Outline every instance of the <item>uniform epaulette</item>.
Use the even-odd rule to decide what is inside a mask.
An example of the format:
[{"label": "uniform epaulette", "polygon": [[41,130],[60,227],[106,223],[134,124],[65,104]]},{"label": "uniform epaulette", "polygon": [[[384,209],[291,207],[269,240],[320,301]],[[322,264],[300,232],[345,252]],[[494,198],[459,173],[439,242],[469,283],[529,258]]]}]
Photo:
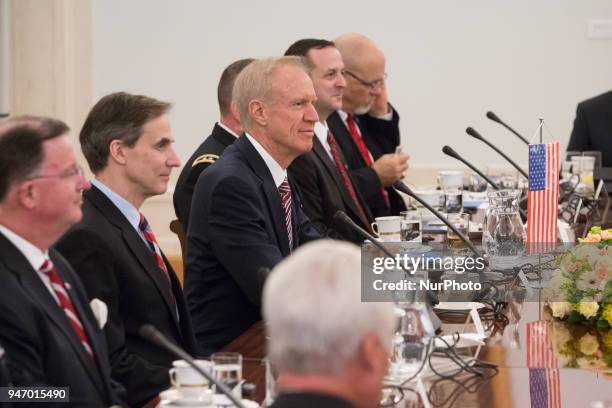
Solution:
[{"label": "uniform epaulette", "polygon": [[198,165],[203,164],[211,164],[215,162],[219,157],[218,155],[212,154],[203,154],[195,159],[192,164],[192,168]]}]

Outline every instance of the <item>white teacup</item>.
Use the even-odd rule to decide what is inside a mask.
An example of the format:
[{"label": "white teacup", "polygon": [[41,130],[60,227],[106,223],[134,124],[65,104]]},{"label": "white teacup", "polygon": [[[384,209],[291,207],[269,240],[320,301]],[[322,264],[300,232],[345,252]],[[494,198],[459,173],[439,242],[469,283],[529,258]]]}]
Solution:
[{"label": "white teacup", "polygon": [[436,208],[442,207],[444,203],[442,193],[440,190],[430,189],[432,190],[422,190],[416,192],[418,196],[422,199],[428,204],[433,207]]},{"label": "white teacup", "polygon": [[461,171],[449,170],[445,170],[438,173],[438,182],[440,186],[443,190],[446,189],[461,189],[463,186],[463,172]]},{"label": "white teacup", "polygon": [[400,242],[400,222],[402,218],[401,216],[387,216],[385,217],[379,217],[375,218],[375,222],[371,224],[372,229],[382,242]]},{"label": "white teacup", "polygon": [[[170,379],[172,384],[180,393],[184,398],[201,400],[203,399],[212,398],[209,388],[209,381],[201,375],[184,360],[173,361],[173,367],[169,371]],[[196,360],[196,364],[201,368],[209,373],[212,372],[212,362],[205,360]]]}]

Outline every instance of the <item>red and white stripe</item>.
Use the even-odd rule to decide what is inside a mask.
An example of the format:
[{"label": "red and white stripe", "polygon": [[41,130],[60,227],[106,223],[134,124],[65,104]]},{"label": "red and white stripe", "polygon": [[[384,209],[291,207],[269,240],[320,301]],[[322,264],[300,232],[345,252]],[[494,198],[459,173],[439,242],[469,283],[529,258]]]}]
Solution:
[{"label": "red and white stripe", "polygon": [[527,242],[531,244],[529,252],[539,252],[551,250],[557,242],[558,197],[559,163],[559,142],[546,144],[546,189],[539,191],[528,191],[528,211]]},{"label": "red and white stripe", "polygon": [[59,300],[60,304],[66,315],[70,324],[73,328],[85,350],[92,358],[94,354],[82,324],[75,310],[72,302],[66,290],[65,284],[59,275],[57,270],[49,259],[46,259],[40,269],[40,271],[48,276],[55,294]]},{"label": "red and white stripe", "polygon": [[292,229],[291,208],[292,204],[291,189],[286,176],[285,178],[278,188],[281,199],[281,201],[285,214],[285,223],[288,236],[290,251],[293,247],[293,236]]}]

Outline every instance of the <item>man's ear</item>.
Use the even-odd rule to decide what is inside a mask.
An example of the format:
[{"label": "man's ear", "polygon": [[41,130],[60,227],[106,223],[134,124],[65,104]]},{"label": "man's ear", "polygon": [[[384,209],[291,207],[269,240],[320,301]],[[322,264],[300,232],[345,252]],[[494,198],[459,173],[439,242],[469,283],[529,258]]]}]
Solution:
[{"label": "man's ear", "polygon": [[363,337],[359,347],[359,360],[363,369],[369,372],[380,372],[386,370],[388,355],[378,336],[374,333],[370,333]]},{"label": "man's ear", "polygon": [[11,189],[8,193],[9,197],[6,198],[10,200],[10,195],[15,194],[18,202],[23,206],[30,210],[36,207],[37,193],[35,183],[31,180],[23,182]]},{"label": "man's ear", "polygon": [[266,104],[262,101],[258,100],[250,100],[248,107],[249,114],[251,118],[251,121],[256,123],[260,126],[267,126],[268,122],[267,108]]},{"label": "man's ear", "polygon": [[109,159],[121,165],[125,165],[127,160],[125,155],[127,147],[123,142],[117,139],[113,139],[109,145]]}]

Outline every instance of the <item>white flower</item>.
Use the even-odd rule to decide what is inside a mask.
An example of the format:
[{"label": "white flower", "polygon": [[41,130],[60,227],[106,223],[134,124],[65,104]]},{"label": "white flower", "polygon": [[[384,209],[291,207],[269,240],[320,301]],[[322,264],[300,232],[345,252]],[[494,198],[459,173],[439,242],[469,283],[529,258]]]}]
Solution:
[{"label": "white flower", "polygon": [[572,340],[572,336],[570,332],[564,323],[554,321],[552,324],[552,340],[554,349],[558,354],[562,351],[566,343]]},{"label": "white flower", "polygon": [[596,353],[599,349],[599,345],[596,337],[590,334],[591,333],[587,333],[581,337],[578,343],[579,349],[583,354],[588,355],[592,355]]},{"label": "white flower", "polygon": [[598,289],[601,282],[598,277],[596,271],[589,271],[584,273],[583,273],[581,277],[577,280],[576,284],[577,288],[581,290]]},{"label": "white flower", "polygon": [[548,303],[551,309],[553,316],[554,317],[559,318],[563,318],[567,316],[571,311],[572,307],[571,303],[564,301],[553,301]]}]

